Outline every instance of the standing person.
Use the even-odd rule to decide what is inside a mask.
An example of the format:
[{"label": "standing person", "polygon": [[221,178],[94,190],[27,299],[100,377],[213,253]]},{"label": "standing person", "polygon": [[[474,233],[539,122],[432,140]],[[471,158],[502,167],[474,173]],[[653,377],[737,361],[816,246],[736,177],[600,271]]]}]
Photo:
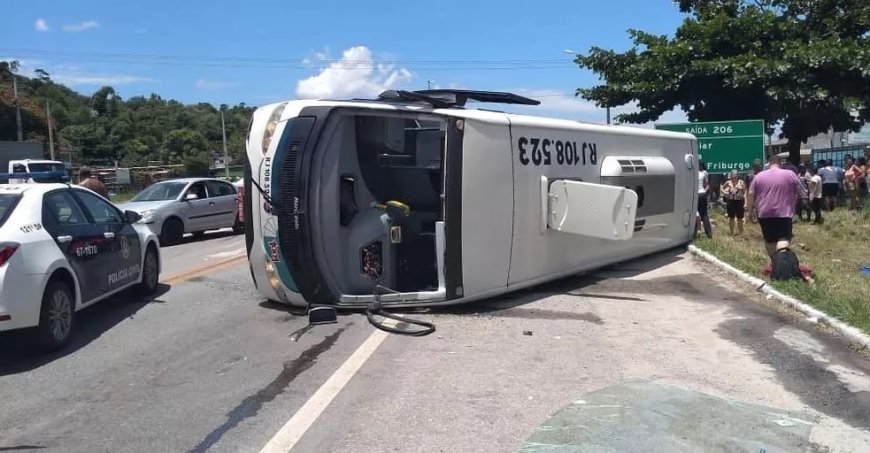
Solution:
[{"label": "standing person", "polygon": [[729,228],[731,236],[735,236],[735,218],[738,228],[738,234],[743,234],[744,230],[745,199],[746,185],[744,181],[739,178],[738,170],[732,170],[728,179],[721,185],[721,192],[726,204],[726,209],[729,222]]},{"label": "standing person", "polygon": [[846,190],[846,194],[850,202],[849,210],[858,210],[859,202],[859,178],[863,179],[865,173],[850,155],[845,161],[844,180],[844,186]]},{"label": "standing person", "polygon": [[839,190],[839,185],[836,172],[832,165],[832,160],[819,160],[818,165],[819,165],[818,174],[822,180],[822,188],[825,208],[830,212],[833,210],[837,203],[836,203]]},{"label": "standing person", "polygon": [[769,158],[769,168],[756,176],[750,185],[746,201],[746,209],[750,212],[750,216],[757,216],[764,240],[767,253],[772,258],[777,248],[777,241],[789,241],[793,238],[792,220],[794,216],[795,204],[800,194],[800,183],[797,176],[794,172],[783,169],[781,157],[774,155]]},{"label": "standing person", "polygon": [[[845,176],[845,169],[837,165],[833,165],[833,160],[828,159],[832,165],[835,172],[837,176],[838,188],[838,196],[836,202],[837,205],[839,205],[840,199],[848,195],[845,186],[844,182]],[[844,162],[852,157],[850,154],[845,154],[844,158]]]},{"label": "standing person", "polygon": [[[870,174],[870,168],[868,168],[868,160],[862,157],[857,160],[857,165],[859,168],[859,172],[857,177],[858,187],[858,195],[859,201],[864,198],[868,191],[868,180],[867,175]],[[859,205],[859,208],[863,208],[863,205]]]},{"label": "standing person", "polygon": [[865,170],[865,181],[866,195],[870,198],[870,145],[864,148]]},{"label": "standing person", "polygon": [[823,220],[821,212],[822,208],[823,200],[822,178],[818,173],[818,169],[810,167],[809,191],[810,205],[816,219],[811,223],[816,224],[822,224]]},{"label": "standing person", "polygon": [[811,219],[811,213],[809,195],[808,178],[805,177],[806,170],[802,164],[796,174],[798,175],[801,186],[801,191],[799,200],[796,203],[796,212],[799,220],[803,221],[804,219],[803,213],[806,213],[806,220],[808,223]]},{"label": "standing person", "polygon": [[108,191],[106,187],[103,183],[93,176],[90,167],[84,166],[79,169],[79,178],[80,180],[79,185],[95,192],[107,199],[109,198]]},{"label": "standing person", "polygon": [[712,238],[712,229],[709,218],[708,209],[709,192],[710,192],[709,176],[706,170],[707,168],[706,164],[702,162],[699,162],[698,185],[698,214],[703,224],[704,232],[708,238]]},{"label": "standing person", "polygon": [[761,159],[755,159],[752,165],[752,169],[747,176],[747,186],[751,183],[754,177],[763,170],[763,165]]}]

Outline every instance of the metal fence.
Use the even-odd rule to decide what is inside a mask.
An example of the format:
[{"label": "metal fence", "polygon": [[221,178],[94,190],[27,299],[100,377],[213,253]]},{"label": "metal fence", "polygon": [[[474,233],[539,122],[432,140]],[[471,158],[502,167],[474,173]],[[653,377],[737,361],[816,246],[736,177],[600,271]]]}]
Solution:
[{"label": "metal fence", "polygon": [[864,143],[862,144],[854,144],[840,147],[830,148],[813,149],[811,155],[812,164],[815,165],[820,159],[831,160],[835,166],[844,167],[845,156],[848,154],[855,158],[863,157],[864,155],[863,151],[870,143]]}]

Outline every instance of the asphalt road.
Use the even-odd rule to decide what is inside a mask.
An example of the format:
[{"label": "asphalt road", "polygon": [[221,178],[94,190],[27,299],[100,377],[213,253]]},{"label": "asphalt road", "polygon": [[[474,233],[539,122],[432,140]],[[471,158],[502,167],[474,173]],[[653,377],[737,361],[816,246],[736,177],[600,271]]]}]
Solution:
[{"label": "asphalt road", "polygon": [[[742,415],[713,411],[710,401],[725,401],[728,408],[763,407],[762,414],[793,414],[757,422],[804,451],[870,451],[870,362],[831,335],[789,313],[772,308],[734,282],[677,251],[472,305],[410,315],[436,323],[439,331],[426,337],[379,336],[360,314],[342,314],[337,325],[317,326],[294,341],[290,335],[306,325],[307,319],[264,301],[253,289],[245,260],[232,260],[243,252],[243,237],[221,234],[164,249],[164,284],[154,300],[131,300],[122,296],[81,312],[78,340],[63,353],[39,357],[16,337],[0,346],[0,451],[124,452],[177,451],[256,452],[277,438],[300,452],[470,451],[539,451],[541,433],[550,434],[567,407],[595,399],[594,391],[621,385],[664,385],[701,395],[706,408],[692,417],[719,416],[694,431],[709,439],[726,430],[723,426]],[[563,423],[553,445],[590,436],[590,423]],[[652,408],[685,430],[685,416],[670,402]],[[624,388],[606,394],[623,395]]]}]

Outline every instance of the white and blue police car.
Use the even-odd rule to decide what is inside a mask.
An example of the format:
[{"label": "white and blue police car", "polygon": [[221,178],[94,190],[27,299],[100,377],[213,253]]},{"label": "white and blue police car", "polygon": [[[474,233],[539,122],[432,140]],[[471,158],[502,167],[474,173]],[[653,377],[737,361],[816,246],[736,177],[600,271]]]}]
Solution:
[{"label": "white and blue police car", "polygon": [[99,195],[82,187],[56,183],[52,184],[0,184],[0,332],[32,327],[41,345],[49,349],[59,349],[68,343],[74,334],[76,312],[116,293],[135,287],[143,293],[153,293],[157,288],[161,264],[158,237],[145,225],[136,224],[140,217],[137,213],[121,210]]}]

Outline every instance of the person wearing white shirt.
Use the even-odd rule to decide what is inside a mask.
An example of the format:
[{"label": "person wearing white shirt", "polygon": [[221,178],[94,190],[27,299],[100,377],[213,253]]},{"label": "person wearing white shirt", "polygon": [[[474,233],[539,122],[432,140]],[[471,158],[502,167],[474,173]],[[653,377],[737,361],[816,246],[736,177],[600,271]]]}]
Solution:
[{"label": "person wearing white shirt", "polygon": [[709,238],[712,238],[712,229],[709,218],[708,209],[709,192],[710,192],[709,174],[707,172],[707,167],[705,163],[701,162],[699,163],[698,186],[698,215],[703,225],[705,235]]},{"label": "person wearing white shirt", "polygon": [[822,213],[821,213],[823,201],[823,193],[822,189],[823,185],[822,178],[818,173],[818,169],[811,167],[809,169],[811,176],[809,180],[809,190],[810,206],[815,218],[812,223],[815,224],[819,224],[823,223]]}]

